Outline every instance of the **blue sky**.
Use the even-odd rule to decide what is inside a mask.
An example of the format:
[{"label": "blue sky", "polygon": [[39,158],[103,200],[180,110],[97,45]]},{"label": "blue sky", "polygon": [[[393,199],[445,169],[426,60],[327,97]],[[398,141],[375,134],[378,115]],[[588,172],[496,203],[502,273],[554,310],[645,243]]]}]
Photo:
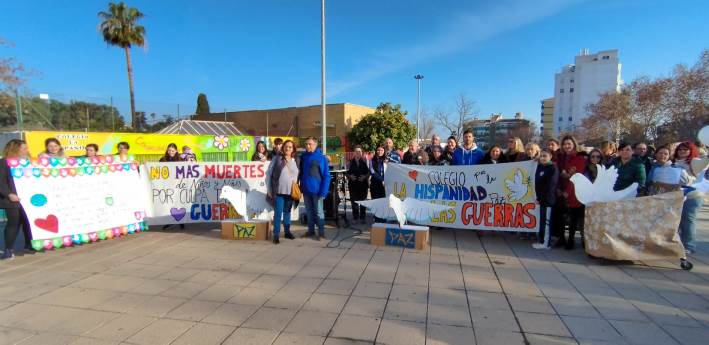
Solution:
[{"label": "blue sky", "polygon": [[[328,103],[346,102],[374,106],[383,101],[399,103],[413,115],[416,111],[416,85],[413,75],[423,73],[422,104],[429,109],[453,109],[456,94],[463,92],[477,102],[477,110],[484,116],[497,111],[512,116],[517,110],[538,121],[540,99],[553,95],[553,75],[562,65],[570,63],[582,47],[593,51],[620,48],[623,79],[630,80],[639,75],[666,76],[677,63],[694,63],[703,49],[709,48],[708,0],[664,1],[643,0],[629,1],[457,1],[453,0],[361,1],[329,0],[327,9]],[[145,13],[148,47],[132,51],[138,109],[173,114],[179,102],[182,115],[193,112],[198,92],[207,93],[213,111],[269,108],[318,104],[320,85],[320,2],[316,0],[204,1],[177,0],[171,1],[127,1]],[[120,49],[107,47],[99,35],[97,12],[106,9],[106,1],[27,1],[4,1],[0,7],[0,36],[15,43],[14,48],[0,48],[0,56],[13,56],[41,74],[29,80],[30,92],[46,92],[56,100],[78,99],[105,102],[111,96],[126,114],[128,93],[124,54]]]}]

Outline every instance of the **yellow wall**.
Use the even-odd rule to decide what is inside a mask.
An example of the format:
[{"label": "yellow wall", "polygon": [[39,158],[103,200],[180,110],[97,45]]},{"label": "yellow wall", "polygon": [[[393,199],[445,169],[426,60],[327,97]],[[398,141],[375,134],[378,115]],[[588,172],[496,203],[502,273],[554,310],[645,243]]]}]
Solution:
[{"label": "yellow wall", "polygon": [[542,132],[543,137],[553,137],[553,127],[554,105],[554,98],[549,98],[542,100],[542,110],[541,112],[542,118],[543,134]]}]

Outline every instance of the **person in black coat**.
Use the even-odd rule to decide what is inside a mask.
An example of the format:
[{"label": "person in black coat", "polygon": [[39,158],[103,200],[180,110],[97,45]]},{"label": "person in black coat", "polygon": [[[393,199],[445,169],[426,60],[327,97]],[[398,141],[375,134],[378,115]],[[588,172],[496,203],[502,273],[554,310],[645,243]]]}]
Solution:
[{"label": "person in black coat", "polygon": [[3,155],[4,158],[0,159],[0,208],[4,209],[7,215],[7,221],[5,229],[5,249],[0,259],[11,259],[15,256],[13,248],[21,225],[24,235],[26,252],[33,253],[31,245],[31,230],[29,221],[25,212],[20,203],[8,162],[8,158],[16,159],[29,158],[29,154],[27,144],[23,140],[13,139],[6,144]]},{"label": "person in black coat", "polygon": [[369,192],[369,185],[370,169],[367,161],[363,154],[361,146],[357,145],[354,149],[354,158],[350,161],[347,173],[348,185],[350,197],[352,205],[353,215],[353,221],[355,222],[359,219],[363,225],[366,221],[366,208],[358,204],[357,201],[365,200]]},{"label": "person in black coat", "polygon": [[500,146],[495,145],[490,148],[481,161],[480,164],[494,164],[505,163],[507,162],[507,158],[504,154]]},{"label": "person in black coat", "polygon": [[[384,184],[384,179],[385,167],[387,163],[387,157],[383,146],[376,147],[375,153],[371,160],[370,169],[370,174],[371,178],[370,183],[370,194],[372,199],[377,199],[386,197],[386,194]],[[375,217],[375,222],[384,222],[384,220]]]},{"label": "person in black coat", "polygon": [[439,146],[434,146],[432,147],[431,148],[431,153],[427,165],[436,166],[444,166],[449,164],[449,163],[443,155],[443,149]]},{"label": "person in black coat", "polygon": [[553,153],[546,148],[540,152],[538,165],[536,170],[535,181],[535,189],[538,202],[540,206],[540,218],[538,235],[538,245],[536,242],[533,246],[538,249],[548,248],[549,242],[545,242],[545,232],[547,220],[546,217],[547,209],[552,208],[556,202],[556,192],[559,176],[559,172],[556,166],[552,161]]}]

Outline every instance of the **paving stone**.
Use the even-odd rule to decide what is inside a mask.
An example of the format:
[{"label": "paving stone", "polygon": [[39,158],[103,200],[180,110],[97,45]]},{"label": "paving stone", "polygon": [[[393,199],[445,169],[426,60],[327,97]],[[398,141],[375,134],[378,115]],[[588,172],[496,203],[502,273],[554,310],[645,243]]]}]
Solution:
[{"label": "paving stone", "polygon": [[384,316],[385,319],[406,321],[422,323],[426,323],[427,315],[427,304],[423,303],[402,301],[394,301],[390,300],[387,304]]},{"label": "paving stone", "polygon": [[388,299],[392,284],[388,283],[366,282],[360,282],[356,287],[352,295],[355,296],[377,298]]},{"label": "paving stone", "polygon": [[347,303],[343,311],[344,314],[366,316],[370,316],[376,318],[381,318],[384,312],[387,300],[386,299],[372,298],[366,297],[352,296]]},{"label": "paving stone", "polygon": [[18,343],[22,345],[44,345],[48,344],[57,345],[61,345],[70,344],[78,339],[77,336],[54,334],[56,333],[40,333],[24,340]]},{"label": "paving stone", "polygon": [[244,327],[251,328],[264,329],[278,331],[284,329],[290,320],[297,311],[289,309],[262,307],[247,320],[243,325]]},{"label": "paving stone", "polygon": [[239,326],[258,310],[259,306],[245,305],[227,303],[221,305],[209,315],[205,317],[202,321],[205,322],[223,325],[235,326]]},{"label": "paving stone", "polygon": [[192,344],[208,345],[212,344],[217,345],[221,344],[235,329],[235,327],[202,323],[198,323],[191,328],[170,345],[194,345]]},{"label": "paving stone", "polygon": [[439,305],[460,306],[467,305],[467,299],[465,290],[459,290],[440,288],[430,288],[429,293],[429,304]]},{"label": "paving stone", "polygon": [[603,319],[585,318],[569,316],[562,316],[562,319],[571,332],[576,339],[595,340],[609,341],[612,342],[620,340],[621,336],[607,321]]},{"label": "paving stone", "polygon": [[655,324],[650,322],[624,321],[613,320],[609,322],[620,332],[624,339],[631,343],[646,345],[670,345],[679,344],[664,331]]},{"label": "paving stone", "polygon": [[376,339],[376,343],[380,344],[395,345],[408,345],[425,344],[426,338],[426,329],[425,324],[398,320],[386,320],[382,320],[379,332]]},{"label": "paving stone", "polygon": [[221,303],[194,300],[190,300],[169,312],[166,316],[168,318],[192,321],[200,321],[219,307]]},{"label": "paving stone", "polygon": [[377,330],[380,324],[381,319],[370,317],[351,315],[346,315],[342,314],[337,320],[330,335],[332,337],[366,341],[373,342],[375,339],[377,334]]},{"label": "paving stone", "polygon": [[163,316],[175,308],[181,305],[187,301],[186,299],[172,297],[158,296],[153,296],[142,304],[138,304],[133,308],[128,310],[127,313],[148,316],[161,317]]},{"label": "paving stone", "polygon": [[78,338],[74,340],[69,344],[72,345],[119,345],[119,342],[107,340],[97,339],[89,337],[78,337]]},{"label": "paving stone", "polygon": [[259,329],[253,329],[242,327],[233,332],[223,343],[223,345],[256,345],[271,344],[275,340],[278,335],[278,331]]},{"label": "paving stone", "polygon": [[327,312],[336,313],[340,313],[342,310],[349,296],[330,294],[314,293],[302,308],[304,310]]},{"label": "paving stone", "polygon": [[427,303],[428,297],[428,287],[422,286],[394,284],[389,299],[396,301],[405,301],[412,302]]},{"label": "paving stone", "polygon": [[283,332],[304,335],[327,336],[329,332],[332,328],[339,314],[311,311],[300,310],[295,316]]},{"label": "paving stone", "polygon": [[100,326],[92,330],[85,335],[95,338],[121,342],[128,338],[157,320],[156,318],[136,315],[122,315],[108,323]]},{"label": "paving stone", "polygon": [[227,285],[234,285],[242,287],[245,287],[258,278],[259,274],[252,273],[234,272],[230,272],[217,283]]},{"label": "paving stone", "polygon": [[544,297],[532,296],[524,296],[508,295],[509,300],[513,310],[516,312],[520,311],[523,312],[541,313],[548,314],[556,314],[555,310],[553,309],[551,304]]},{"label": "paving stone", "polygon": [[228,301],[229,303],[244,304],[260,306],[264,304],[267,300],[271,298],[275,292],[271,290],[247,287],[241,290],[233,297]]},{"label": "paving stone", "polygon": [[428,322],[432,324],[466,327],[472,327],[469,311],[467,305],[462,307],[458,306],[444,305],[437,305],[429,304],[428,313]]},{"label": "paving stone", "polygon": [[704,327],[700,328],[689,327],[673,326],[663,326],[663,329],[671,335],[674,339],[678,340],[681,344],[692,345],[705,345],[709,337],[709,328]]},{"label": "paving stone", "polygon": [[567,337],[562,337],[546,335],[538,334],[527,334],[525,335],[530,345],[578,345],[577,341],[573,338]]},{"label": "paving stone", "polygon": [[63,287],[31,300],[32,303],[53,305],[62,306],[82,308],[91,308],[101,304],[119,295],[117,292],[76,287]]},{"label": "paving stone", "polygon": [[337,338],[332,337],[328,337],[325,342],[324,345],[371,345],[374,343],[372,342],[362,341],[349,339]]},{"label": "paving stone", "polygon": [[241,287],[233,285],[220,284],[216,284],[211,286],[194,297],[195,299],[207,301],[218,302],[226,302],[238,293],[241,289]]},{"label": "paving stone", "polygon": [[350,295],[357,283],[355,280],[331,279],[325,279],[316,292],[322,293],[329,294]]},{"label": "paving stone", "polygon": [[160,279],[151,279],[133,288],[130,292],[138,294],[153,295],[157,295],[171,288],[180,283],[180,282],[176,280]]},{"label": "paving stone", "polygon": [[265,306],[269,307],[282,308],[293,309],[297,310],[307,302],[311,295],[310,293],[297,292],[289,291],[284,288],[271,297],[266,303]]},{"label": "paving stone", "polygon": [[82,288],[104,290],[122,292],[126,292],[131,290],[147,281],[146,279],[128,276],[120,276],[105,274],[97,274],[72,284],[72,286]]},{"label": "paving stone", "polygon": [[571,337],[571,335],[559,317],[555,315],[521,312],[516,312],[515,314],[518,319],[523,331],[526,333],[532,333],[564,337]]},{"label": "paving stone", "polygon": [[92,309],[106,311],[117,312],[124,313],[136,307],[149,301],[153,297],[146,295],[137,294],[129,293],[122,293],[116,297],[108,300],[103,303],[92,308]]},{"label": "paving stone", "polygon": [[591,304],[583,300],[569,299],[564,299],[550,298],[549,300],[553,306],[556,312],[560,315],[569,316],[573,316],[591,318],[601,318],[601,316]]},{"label": "paving stone", "polygon": [[468,291],[467,294],[468,301],[471,308],[499,309],[504,310],[510,310],[509,304],[504,294],[500,293],[491,292],[473,291]]},{"label": "paving stone", "polygon": [[162,296],[172,297],[187,298],[191,298],[197,295],[208,288],[210,284],[199,283],[186,281],[187,282],[182,282],[166,290],[161,293]]},{"label": "paving stone", "polygon": [[321,336],[304,335],[300,334],[286,333],[281,333],[273,344],[276,345],[320,345],[324,343],[326,338]]},{"label": "paving stone", "polygon": [[102,325],[110,322],[121,315],[116,313],[88,310],[84,310],[82,311],[77,311],[74,317],[65,319],[51,327],[47,329],[50,332],[71,335],[82,335]]},{"label": "paving stone", "polygon": [[152,345],[169,344],[180,336],[194,325],[194,323],[189,321],[165,319],[159,319],[126,340],[130,343]]},{"label": "paving stone", "polygon": [[523,337],[521,333],[515,332],[506,331],[498,329],[492,329],[475,327],[475,336],[477,345],[526,345]]},{"label": "paving stone", "polygon": [[34,335],[34,333],[29,331],[14,328],[0,327],[0,344],[13,344],[17,343]]},{"label": "paving stone", "polygon": [[473,308],[471,311],[473,325],[475,329],[480,328],[488,330],[498,330],[508,332],[519,332],[520,330],[514,317],[511,311],[507,310]]},{"label": "paving stone", "polygon": [[426,345],[470,345],[475,344],[475,336],[472,328],[464,327],[459,327],[443,325],[430,324],[427,328],[427,334]]}]

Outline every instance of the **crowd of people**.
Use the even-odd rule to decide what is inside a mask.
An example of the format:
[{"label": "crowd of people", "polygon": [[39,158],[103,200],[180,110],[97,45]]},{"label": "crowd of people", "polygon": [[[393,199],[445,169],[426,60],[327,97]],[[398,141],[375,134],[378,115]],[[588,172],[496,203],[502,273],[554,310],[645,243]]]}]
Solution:
[{"label": "crowd of people", "polygon": [[[545,241],[545,225],[549,222],[553,246],[571,249],[575,248],[577,231],[583,241],[584,207],[577,199],[570,178],[577,172],[594,181],[600,167],[614,166],[619,174],[613,190],[622,190],[637,182],[637,197],[679,190],[692,184],[701,172],[693,170],[692,161],[700,158],[700,149],[692,142],[682,142],[673,146],[651,147],[644,143],[623,143],[605,142],[597,149],[586,150],[579,145],[573,136],[566,136],[559,140],[549,138],[542,149],[537,143],[523,143],[519,137],[509,137],[506,149],[495,144],[484,152],[476,144],[471,130],[463,132],[461,144],[454,136],[448,137],[444,146],[439,136],[434,135],[426,148],[421,148],[417,140],[409,141],[408,148],[402,155],[395,147],[393,139],[387,138],[374,151],[369,159],[360,145],[354,146],[352,159],[348,162],[346,174],[354,222],[366,223],[366,209],[357,203],[370,197],[374,199],[386,197],[384,182],[387,164],[398,164],[444,166],[468,166],[533,160],[537,162],[535,181],[536,196],[541,215],[535,248],[548,248],[549,241]],[[295,239],[290,230],[291,209],[302,199],[305,204],[308,228],[304,236],[319,240],[325,237],[323,201],[330,191],[330,160],[318,149],[318,139],[310,137],[305,140],[305,150],[298,156],[296,143],[290,140],[275,139],[273,149],[269,151],[265,142],[259,140],[251,161],[270,161],[266,179],[267,199],[274,209],[273,232],[273,244],[280,243],[281,226],[286,239]],[[0,164],[0,208],[7,213],[4,259],[13,257],[13,246],[21,228],[25,236],[25,251],[32,253],[29,221],[20,203],[6,159],[30,158],[27,143],[14,138],[7,143]],[[705,198],[700,192],[690,190],[684,203],[679,229],[680,237],[687,251],[696,251],[695,239],[697,214]],[[160,162],[196,161],[196,156],[189,146],[184,146],[180,153],[176,144],[170,143]],[[50,138],[45,141],[45,149],[38,157],[66,157],[59,139]],[[85,157],[94,157],[100,152],[97,144],[87,144]],[[116,147],[118,155],[127,156],[130,148],[129,143],[121,142]],[[667,176],[677,176],[676,181],[667,181]],[[546,219],[547,209],[551,210],[551,219]],[[386,221],[375,217],[374,222]]]}]

